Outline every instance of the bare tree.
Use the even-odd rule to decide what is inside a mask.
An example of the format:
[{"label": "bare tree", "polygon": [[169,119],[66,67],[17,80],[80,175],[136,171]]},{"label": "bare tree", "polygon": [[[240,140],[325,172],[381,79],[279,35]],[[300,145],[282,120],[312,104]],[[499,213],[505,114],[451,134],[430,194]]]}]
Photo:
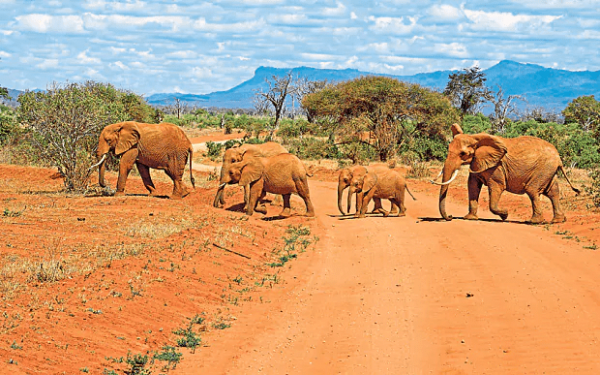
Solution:
[{"label": "bare tree", "polygon": [[271,136],[273,135],[274,131],[278,129],[280,120],[285,113],[286,110],[285,103],[288,96],[294,96],[298,88],[293,77],[291,69],[285,76],[281,77],[274,76],[270,79],[265,79],[269,87],[268,91],[263,91],[262,89],[255,94],[255,106],[258,112],[263,113],[268,112],[272,106],[275,119],[271,130]]},{"label": "bare tree", "polygon": [[494,113],[490,116],[496,132],[499,133],[503,133],[505,129],[506,119],[512,114],[517,114],[517,109],[515,101],[519,100],[526,101],[522,95],[509,95],[505,97],[502,87],[498,86],[497,92],[491,100],[494,105]]}]

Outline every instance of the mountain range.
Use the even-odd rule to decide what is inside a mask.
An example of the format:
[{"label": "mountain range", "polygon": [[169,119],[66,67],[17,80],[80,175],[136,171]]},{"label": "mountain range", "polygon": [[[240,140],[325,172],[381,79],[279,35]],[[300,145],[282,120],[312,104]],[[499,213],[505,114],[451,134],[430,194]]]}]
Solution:
[{"label": "mountain range", "polygon": [[[501,87],[505,95],[521,95],[526,101],[516,101],[520,109],[542,108],[555,112],[562,111],[570,101],[580,96],[594,95],[600,97],[600,71],[572,71],[547,68],[537,65],[504,60],[483,71],[487,80],[485,85],[495,92]],[[274,76],[281,77],[287,75],[290,69],[258,67],[252,78],[226,91],[219,91],[205,94],[159,93],[146,97],[148,103],[155,106],[162,106],[174,104],[176,98],[190,106],[209,108],[212,107],[253,109],[255,93],[260,90],[267,91],[269,86],[266,81]],[[292,68],[292,76],[314,81],[327,80],[331,82],[345,81],[368,75],[383,75],[350,69],[342,70],[319,69],[306,67]],[[410,83],[416,83],[434,90],[441,91],[446,87],[450,74],[458,72],[448,70],[405,76],[384,75]],[[14,100],[20,92],[16,90],[9,91]],[[489,113],[492,109],[491,104],[483,108],[484,113]]]},{"label": "mountain range", "polygon": [[[542,108],[556,112],[562,111],[570,101],[580,96],[596,95],[600,97],[600,71],[571,71],[548,68],[533,64],[521,63],[508,60],[504,60],[483,71],[487,80],[485,85],[496,93],[501,86],[505,96],[510,95],[521,95],[525,100],[516,102],[518,107],[522,109]],[[154,94],[146,98],[151,105],[170,105],[177,98],[191,106],[229,108],[252,108],[254,95],[259,90],[267,91],[268,87],[266,81],[274,76],[281,77],[288,73],[290,69],[259,67],[252,78],[229,90],[200,95],[175,93]],[[350,69],[342,70],[333,70],[298,67],[291,70],[293,76],[310,80],[327,80],[331,82],[345,81],[368,75],[382,75]],[[405,76],[384,75],[411,83],[416,83],[441,92],[447,85],[450,74],[458,72],[448,70]],[[484,108],[484,113],[489,112],[493,109],[491,104]]]}]

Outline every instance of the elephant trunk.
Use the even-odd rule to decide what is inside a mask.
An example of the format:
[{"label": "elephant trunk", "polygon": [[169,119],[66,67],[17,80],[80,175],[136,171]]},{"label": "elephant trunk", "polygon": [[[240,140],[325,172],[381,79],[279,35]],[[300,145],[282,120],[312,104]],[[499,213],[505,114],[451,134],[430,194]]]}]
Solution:
[{"label": "elephant trunk", "polygon": [[218,208],[222,206],[221,205],[223,198],[224,186],[225,188],[226,183],[223,183],[219,185],[213,204],[213,206]]},{"label": "elephant trunk", "polygon": [[346,215],[342,207],[342,199],[345,188],[342,184],[339,184],[338,187],[338,208],[340,212],[342,215]]},{"label": "elephant trunk", "polygon": [[452,182],[456,175],[461,165],[459,161],[458,166],[448,160],[447,159],[444,165],[442,176],[443,174],[442,183],[440,188],[439,201],[439,211],[441,215],[445,220],[449,221],[453,219],[452,215],[448,215],[446,211],[446,200],[447,194],[449,187],[449,183]]},{"label": "elephant trunk", "polygon": [[[356,188],[354,186],[350,185],[348,190],[347,205],[347,209],[349,214],[351,211],[351,205],[352,197],[355,193],[356,192]],[[358,207],[358,203],[357,201],[357,205]]]}]

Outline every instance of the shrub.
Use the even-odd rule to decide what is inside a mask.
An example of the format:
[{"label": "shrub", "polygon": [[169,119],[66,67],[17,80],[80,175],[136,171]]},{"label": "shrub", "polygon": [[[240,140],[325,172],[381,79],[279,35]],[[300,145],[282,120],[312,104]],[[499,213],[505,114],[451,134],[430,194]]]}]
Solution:
[{"label": "shrub", "polygon": [[593,204],[596,208],[600,207],[600,169],[596,168],[589,172],[589,176],[592,181],[591,186],[586,187],[587,192],[591,195]]},{"label": "shrub", "polygon": [[332,144],[327,141],[312,137],[304,137],[301,139],[288,140],[287,148],[289,152],[296,155],[301,159],[317,160],[322,159],[337,159],[343,156],[336,145]]},{"label": "shrub", "polygon": [[224,145],[219,143],[211,142],[213,141],[208,141],[206,144],[208,150],[207,155],[210,159],[214,161],[219,158],[221,157],[221,152],[224,147]]}]

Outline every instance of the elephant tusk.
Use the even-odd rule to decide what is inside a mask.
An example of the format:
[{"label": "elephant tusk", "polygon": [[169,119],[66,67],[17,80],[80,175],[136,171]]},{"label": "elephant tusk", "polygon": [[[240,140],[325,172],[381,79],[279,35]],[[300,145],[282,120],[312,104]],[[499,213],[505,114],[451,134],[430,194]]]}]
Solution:
[{"label": "elephant tusk", "polygon": [[443,171],[443,170],[444,169],[440,170],[439,174],[431,181],[434,181],[436,180],[442,175]]},{"label": "elephant tusk", "polygon": [[226,184],[227,186],[227,183],[223,183],[219,185],[218,188],[218,189],[222,189]]},{"label": "elephant tusk", "polygon": [[451,183],[456,177],[458,173],[458,169],[457,169],[452,176],[451,179],[446,182],[444,182],[440,183],[433,180],[430,180],[430,183],[437,185],[447,185]]},{"label": "elephant tusk", "polygon": [[90,171],[95,168],[102,164],[105,161],[107,154],[104,154],[100,161],[97,163],[91,166],[88,170]]}]

